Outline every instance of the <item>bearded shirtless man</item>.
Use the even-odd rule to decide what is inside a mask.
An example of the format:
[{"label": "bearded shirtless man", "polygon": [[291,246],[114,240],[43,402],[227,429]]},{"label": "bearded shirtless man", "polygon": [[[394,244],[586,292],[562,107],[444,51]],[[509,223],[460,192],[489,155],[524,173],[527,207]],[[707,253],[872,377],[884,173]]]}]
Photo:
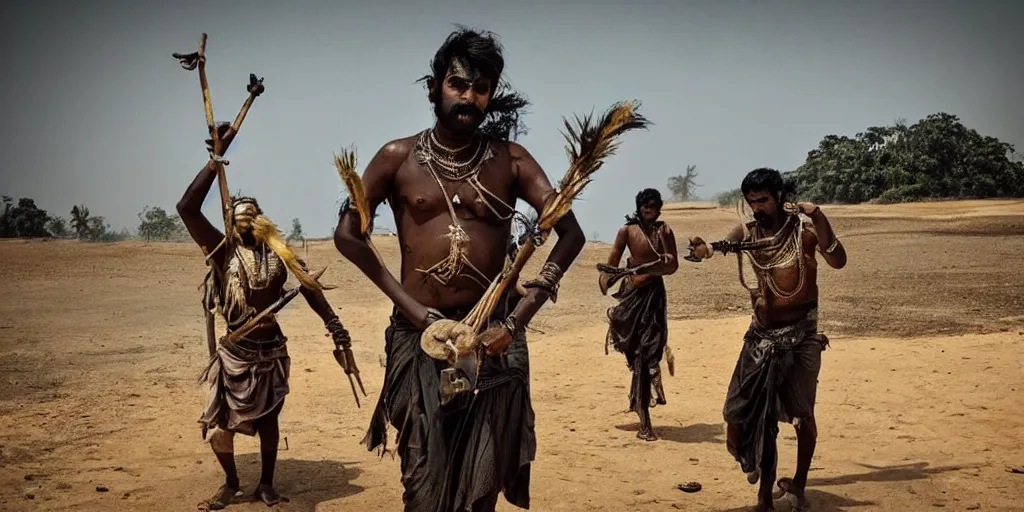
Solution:
[{"label": "bearded shirtless man", "polygon": [[534,287],[527,283],[524,297],[512,286],[491,320],[507,330],[507,350],[484,358],[477,380],[478,393],[461,393],[443,406],[440,402],[440,373],[444,363],[431,358],[420,347],[420,337],[429,324],[443,318],[458,320],[466,316],[504,266],[516,201],[521,199],[539,212],[555,191],[540,166],[525,148],[509,140],[509,129],[516,126],[519,108],[527,104],[514,94],[506,94],[501,78],[505,59],[493,35],[462,28],[449,36],[435,55],[425,81],[436,118],[436,124],[422,132],[386,143],[369,162],[362,179],[372,214],[385,199],[393,211],[402,253],[400,282],[383,265],[360,232],[360,216],[352,208],[343,208],[334,238],[338,251],[354,264],[395,304],[390,324],[385,332],[386,370],[383,388],[365,440],[369,450],[385,446],[387,423],[397,429],[405,511],[426,512],[494,511],[500,493],[513,505],[529,509],[530,464],[536,453],[534,415],[529,394],[529,360],[524,328],[541,306],[556,292],[559,279],[583,248],[585,238],[571,211],[553,227],[559,237]]},{"label": "bearded shirtless man", "polygon": [[[753,316],[729,388],[723,411],[727,427],[727,446],[753,485],[760,479],[758,511],[773,510],[772,489],[776,476],[778,421],[794,424],[798,441],[797,466],[793,479],[780,479],[779,487],[795,497],[798,510],[805,506],[805,487],[817,437],[814,409],[822,352],[828,345],[828,337],[818,332],[817,251],[831,268],[842,269],[847,263],[846,252],[821,209],[810,203],[785,204],[784,180],[778,171],[764,168],[751,171],[742,182],[741,191],[753,211],[754,221],[737,227],[727,236],[725,244],[712,244],[725,249],[740,242],[773,240],[767,247],[745,251],[757,277],[757,288],[750,288]],[[693,256],[703,259],[711,258],[715,250],[698,237],[690,240]]]},{"label": "bearded shirtless man", "polygon": [[[632,377],[629,395],[630,409],[639,416],[640,426],[637,437],[651,442],[657,439],[650,420],[649,408],[657,404],[666,404],[660,366],[668,342],[667,303],[664,276],[674,274],[678,268],[678,258],[674,234],[669,226],[659,219],[663,203],[660,193],[654,189],[644,189],[636,195],[636,212],[627,217],[627,222],[618,232],[606,265],[599,265],[601,290],[604,294],[615,280],[622,279],[619,291],[612,296],[621,302],[608,310],[609,326],[606,337],[606,353],[608,344],[625,355]],[[630,253],[625,268],[617,268],[627,247]]]},{"label": "bearded shirtless man", "polygon": [[[285,337],[274,315],[268,315],[251,331],[232,344],[221,340],[203,377],[210,383],[209,403],[200,420],[203,437],[208,440],[225,474],[225,482],[212,498],[200,504],[200,510],[216,510],[226,508],[241,489],[234,457],[234,434],[259,435],[262,473],[253,496],[269,506],[284,500],[276,491],[273,484],[279,439],[279,416],[289,389],[290,362]],[[285,292],[287,277],[286,261],[291,261],[305,273],[305,264],[288,251],[283,256],[270,249],[262,230],[258,237],[254,228],[257,223],[265,226],[267,222],[257,201],[247,197],[234,197],[231,204],[234,217],[234,241],[228,254],[224,249],[224,234],[203,215],[202,206],[217,175],[212,159],[197,175],[177,204],[177,210],[188,232],[205,253],[211,250],[211,269],[204,284],[203,306],[208,310],[217,310],[225,319],[229,333],[240,328],[260,311],[277,302]],[[300,291],[310,306],[322,320],[338,349],[349,352],[351,343],[349,335],[321,290],[303,286]],[[225,124],[218,127],[225,152],[234,137]],[[275,228],[271,236],[284,245]],[[213,140],[207,140],[208,150],[212,151]]]}]

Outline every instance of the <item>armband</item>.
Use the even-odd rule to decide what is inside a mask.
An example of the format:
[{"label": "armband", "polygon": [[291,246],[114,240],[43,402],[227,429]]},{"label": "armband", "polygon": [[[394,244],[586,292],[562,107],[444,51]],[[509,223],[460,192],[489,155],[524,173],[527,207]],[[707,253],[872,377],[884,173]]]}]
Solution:
[{"label": "armband", "polygon": [[539,288],[548,293],[552,303],[556,303],[560,281],[564,274],[563,270],[555,263],[550,261],[545,263],[540,272],[538,277],[523,284],[524,289]]}]

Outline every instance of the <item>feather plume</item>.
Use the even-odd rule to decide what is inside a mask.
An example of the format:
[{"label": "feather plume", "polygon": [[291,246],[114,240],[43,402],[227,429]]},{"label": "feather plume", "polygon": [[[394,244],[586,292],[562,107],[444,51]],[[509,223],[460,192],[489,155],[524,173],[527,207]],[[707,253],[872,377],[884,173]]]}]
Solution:
[{"label": "feather plume", "polygon": [[268,247],[279,257],[298,279],[302,286],[312,290],[325,290],[335,288],[330,286],[324,286],[307,273],[275,224],[263,215],[258,215],[254,220],[252,230],[254,237]]},{"label": "feather plume", "polygon": [[360,215],[360,233],[365,236],[368,232],[372,218],[368,200],[361,178],[356,171],[356,154],[354,149],[343,149],[340,155],[335,154],[334,163],[340,176],[348,191],[350,201]]},{"label": "feather plume", "polygon": [[619,142],[618,137],[627,131],[637,129],[645,129],[652,123],[638,112],[639,102],[616,102],[595,124],[592,113],[581,117],[574,116],[575,126],[566,119],[562,119],[567,131],[562,133],[567,142],[566,149],[570,162],[570,166],[559,184],[559,192],[546,206],[539,220],[540,231],[549,231],[571,208],[573,201],[591,181],[591,175],[602,167],[605,159],[617,150]]},{"label": "feather plume", "polygon": [[[566,140],[570,166],[560,183],[558,192],[551,197],[539,216],[536,237],[527,237],[524,245],[517,251],[514,261],[508,262],[502,274],[494,280],[474,308],[460,323],[470,326],[473,333],[480,333],[507,288],[517,282],[520,273],[537,247],[535,238],[542,242],[561,218],[571,210],[572,202],[590,181],[590,176],[601,167],[605,158],[613,154],[618,146],[617,137],[629,130],[647,128],[651,123],[638,112],[639,102],[616,102],[595,125],[592,114],[580,119],[577,115],[575,127],[564,119],[568,133],[563,133]],[[493,342],[496,334],[492,332],[484,336],[475,338],[473,348],[478,347],[480,342]],[[441,359],[428,351],[431,357]]]}]

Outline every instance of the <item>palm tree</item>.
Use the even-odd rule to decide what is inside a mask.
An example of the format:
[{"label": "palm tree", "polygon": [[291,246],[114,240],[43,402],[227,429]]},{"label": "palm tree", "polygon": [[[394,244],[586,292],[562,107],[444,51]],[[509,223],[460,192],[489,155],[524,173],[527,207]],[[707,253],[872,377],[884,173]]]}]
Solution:
[{"label": "palm tree", "polygon": [[88,208],[83,205],[75,205],[71,211],[71,225],[79,238],[85,238],[89,231],[90,227],[89,223],[90,215]]}]

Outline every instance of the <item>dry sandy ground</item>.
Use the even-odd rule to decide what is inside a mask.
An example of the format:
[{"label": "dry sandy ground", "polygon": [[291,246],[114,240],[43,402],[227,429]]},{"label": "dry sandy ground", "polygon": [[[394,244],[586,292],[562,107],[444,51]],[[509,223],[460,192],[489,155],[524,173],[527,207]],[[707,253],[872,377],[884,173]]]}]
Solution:
[{"label": "dry sandy ground", "polygon": [[[1024,476],[1006,469],[1024,466],[1024,289],[1024,202],[988,202],[826,208],[850,252],[850,264],[842,271],[822,269],[822,325],[833,341],[824,358],[817,409],[820,437],[808,491],[814,510],[1024,510]],[[5,241],[0,249],[0,510],[190,510],[219,486],[222,476],[196,424],[206,392],[194,382],[206,359],[197,286],[204,270],[198,249],[186,244],[97,243]],[[537,318],[531,338],[533,396],[540,450],[533,467],[532,511],[745,510],[755,494],[724,448],[721,403],[749,315],[732,258],[685,265],[668,282],[677,374],[666,378],[669,405],[654,409],[654,422],[663,439],[652,444],[636,440],[636,419],[625,412],[628,375],[622,355],[603,353],[604,310],[614,302],[597,291],[594,264],[605,259],[609,247],[592,243],[566,277],[558,304],[547,306]],[[401,510],[398,460],[380,459],[360,445],[384,372],[378,363],[390,304],[326,241],[310,247],[312,266],[331,265],[324,280],[341,286],[327,293],[356,339],[356,352],[370,396],[357,409],[319,321],[299,298],[281,316],[292,354],[292,391],[283,413],[278,489],[291,499],[280,511]],[[723,235],[737,216],[728,210],[673,207],[665,211],[683,246],[691,233],[711,239]],[[244,487],[251,491],[258,476],[257,440],[241,437],[237,442]],[[790,473],[796,455],[792,429],[783,427],[781,474]],[[394,238],[377,241],[390,265],[398,261]],[[701,493],[683,494],[674,486],[693,479],[704,484]],[[265,510],[264,506],[245,502],[232,510]]]}]

